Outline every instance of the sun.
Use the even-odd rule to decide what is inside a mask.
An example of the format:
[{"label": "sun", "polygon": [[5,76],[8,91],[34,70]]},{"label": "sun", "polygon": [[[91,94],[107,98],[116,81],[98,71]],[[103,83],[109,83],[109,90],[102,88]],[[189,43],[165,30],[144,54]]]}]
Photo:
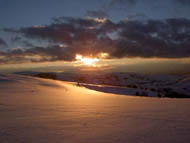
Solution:
[{"label": "sun", "polygon": [[76,60],[80,61],[81,62],[85,65],[90,66],[95,66],[96,64],[99,60],[98,58],[82,57],[84,56],[77,54],[76,56]]},{"label": "sun", "polygon": [[93,65],[100,60],[97,59],[95,57],[94,59],[88,58],[83,58],[82,61],[85,65],[89,65],[89,66]]}]

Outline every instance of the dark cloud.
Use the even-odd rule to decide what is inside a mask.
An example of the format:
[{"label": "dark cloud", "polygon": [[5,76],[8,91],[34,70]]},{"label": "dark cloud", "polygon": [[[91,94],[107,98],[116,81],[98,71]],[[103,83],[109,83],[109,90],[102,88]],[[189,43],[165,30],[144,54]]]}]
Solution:
[{"label": "dark cloud", "polygon": [[20,43],[25,47],[35,47],[33,44],[26,40],[24,40]]},{"label": "dark cloud", "polygon": [[116,51],[111,55],[118,57],[147,57],[145,58],[150,57],[173,58],[177,58],[190,57],[190,24],[190,20],[184,19],[170,19],[162,21],[150,20],[145,22],[135,21],[121,22],[119,26],[123,29],[120,33],[120,37],[121,37],[117,42],[117,46]]},{"label": "dark cloud", "polygon": [[0,56],[5,57],[0,59],[0,63],[16,63],[33,62],[38,62],[53,61],[57,61],[61,60],[66,61],[71,61],[73,60],[75,56],[74,53],[70,52],[73,50],[71,48],[59,46],[57,45],[58,46],[44,47],[35,47],[28,49],[15,49],[9,50],[6,52],[0,52]]},{"label": "dark cloud", "polygon": [[115,5],[120,4],[118,5],[132,6],[136,4],[138,0],[113,0],[106,6],[104,7],[108,7],[108,9],[114,6]]},{"label": "dark cloud", "polygon": [[[17,36],[13,37],[12,36],[11,41],[14,43],[16,43],[21,41],[23,39],[21,37]],[[5,30],[6,30],[6,29],[5,28]]]},{"label": "dark cloud", "polygon": [[185,5],[190,6],[190,0],[174,0],[183,5]]},{"label": "dark cloud", "polygon": [[16,37],[11,38],[11,42],[15,44],[19,44],[23,46],[24,47],[31,47],[29,48],[34,47],[35,47],[32,43],[26,40],[23,40],[23,38],[18,36],[14,36]]},{"label": "dark cloud", "polygon": [[19,33],[24,35],[21,36],[25,36],[27,38],[32,38],[40,40],[44,40],[45,39],[56,42],[60,41],[61,42],[70,42],[71,37],[70,35],[72,32],[73,28],[67,24],[51,24],[53,25],[45,26],[38,26],[26,28],[22,28],[18,30],[10,29],[5,29],[5,31],[10,32]]},{"label": "dark cloud", "polygon": [[141,13],[137,13],[129,16],[128,17],[127,19],[132,20],[138,19],[139,20],[144,20],[148,19],[148,16],[144,15],[146,14]]},{"label": "dark cloud", "polygon": [[128,19],[132,20],[137,19],[146,19],[147,17],[151,17],[152,19],[161,18],[174,18],[189,17],[188,14],[189,12],[190,0],[175,0],[155,1],[157,2],[150,0],[108,0],[100,6],[100,8],[96,10],[88,10],[86,13],[86,15],[91,17],[106,18],[113,17],[111,16],[116,15],[112,13],[121,13],[119,14],[123,16],[125,15]]},{"label": "dark cloud", "polygon": [[5,59],[14,61],[19,60],[28,61],[32,62],[51,61],[63,60],[66,61],[71,61],[75,60],[75,54],[90,55],[98,56],[97,55],[102,52],[110,53],[110,58],[138,57],[147,58],[155,57],[162,58],[186,58],[190,57],[190,19],[178,19],[156,20],[137,21],[123,20],[118,23],[114,23],[106,19],[77,19],[66,17],[68,18],[63,17],[61,18],[55,18],[52,24],[43,26],[28,27],[17,29],[6,29],[6,31],[17,33],[29,38],[35,39],[48,40],[51,44],[52,40],[57,46],[41,47],[37,47],[33,46],[33,48],[23,50],[19,49],[5,52],[0,55],[6,57]]},{"label": "dark cloud", "polygon": [[137,0],[112,0],[107,3],[103,5],[102,6],[100,9],[95,11],[94,9],[94,11],[90,10],[87,10],[86,15],[92,17],[102,18],[106,18],[110,16],[109,15],[110,10],[111,10],[116,6],[125,7],[125,10],[132,7],[132,6],[136,5]]},{"label": "dark cloud", "polygon": [[104,18],[108,17],[108,13],[106,11],[102,10],[95,11],[89,10],[87,10],[86,15],[90,17]]},{"label": "dark cloud", "polygon": [[[93,56],[97,56],[98,54],[102,52],[111,51],[112,46],[111,45],[113,45],[112,41],[108,39],[103,39],[103,38],[98,41],[100,42],[94,41],[80,41],[76,42],[70,46],[56,45],[45,47],[37,47],[21,49],[14,49],[8,50],[5,52],[1,52],[0,50],[0,63],[2,64],[5,63],[16,63],[33,62],[37,62],[56,61],[75,61],[75,58],[76,54],[81,54],[85,56],[89,56],[89,55]],[[5,57],[3,58],[1,58],[1,57]],[[108,47],[109,44],[110,46]]]},{"label": "dark cloud", "polygon": [[7,46],[7,44],[4,40],[0,38],[0,46]]},{"label": "dark cloud", "polygon": [[[62,17],[58,18],[54,18],[53,24],[41,26],[27,27],[18,29],[14,29],[8,28],[4,29],[4,31],[8,32],[21,34],[26,37],[29,38],[41,40],[48,40],[51,42],[59,42],[71,45],[73,41],[72,40],[84,34],[86,34],[86,40],[88,40],[88,39],[96,36],[97,34],[97,32],[103,32],[104,30],[108,30],[108,28],[101,28],[101,26],[108,25],[113,25],[113,23],[112,22],[107,20],[104,22],[99,21],[95,19],[75,19],[71,17]],[[98,28],[99,27],[100,27],[99,30],[94,30]]]}]

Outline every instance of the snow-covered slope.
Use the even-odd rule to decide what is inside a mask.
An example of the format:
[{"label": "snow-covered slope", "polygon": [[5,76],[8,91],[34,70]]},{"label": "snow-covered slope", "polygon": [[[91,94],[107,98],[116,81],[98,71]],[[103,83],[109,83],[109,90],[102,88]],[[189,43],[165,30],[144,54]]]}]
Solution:
[{"label": "snow-covered slope", "polygon": [[52,80],[41,79],[23,76],[13,75],[0,75],[0,143],[82,143],[154,143],[186,143],[190,142],[190,107],[190,100],[187,99],[147,98],[115,95],[98,92],[77,86],[73,83],[64,82]]},{"label": "snow-covered slope", "polygon": [[[149,75],[133,73],[107,73],[101,74],[91,73],[87,74],[77,73],[48,73],[26,72],[22,72],[20,73],[16,73],[18,74],[35,76],[39,77],[44,78],[54,79],[64,81],[78,82],[83,84],[79,84],[82,86],[99,91],[102,91],[108,93],[113,92],[116,94],[123,94],[128,95],[128,94],[132,95],[154,97],[160,97],[181,98],[190,98],[190,75]],[[99,85],[104,85],[100,87]]]}]

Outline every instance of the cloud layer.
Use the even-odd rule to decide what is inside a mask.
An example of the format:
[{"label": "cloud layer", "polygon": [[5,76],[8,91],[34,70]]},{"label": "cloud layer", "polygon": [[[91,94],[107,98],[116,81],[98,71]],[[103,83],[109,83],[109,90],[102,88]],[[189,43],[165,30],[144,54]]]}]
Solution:
[{"label": "cloud layer", "polygon": [[0,46],[7,46],[7,44],[1,37],[0,40]]},{"label": "cloud layer", "polygon": [[[185,13],[183,13],[183,9],[185,12],[185,9],[189,8],[190,4],[190,1],[188,0],[174,0],[156,1],[157,2],[150,0],[108,0],[106,3],[102,4],[98,10],[87,10],[86,15],[92,17],[105,18],[109,18],[107,17],[111,16],[111,11],[112,11],[116,10],[121,12],[131,19],[137,19],[137,16],[141,18],[147,18],[152,15],[150,14],[145,12],[147,8],[148,9],[151,9],[152,13],[155,13],[156,15],[159,13],[166,12],[168,12],[164,14],[170,17],[170,18],[175,17],[184,17],[185,15]],[[141,5],[141,8],[138,6]],[[187,13],[190,11],[186,11]]]},{"label": "cloud layer", "polygon": [[5,52],[0,52],[0,62],[3,63],[26,62],[31,62],[54,61],[60,60],[67,61],[74,61],[76,53],[77,54],[97,56],[100,53],[109,53],[110,57],[108,58],[140,57],[145,58],[150,58],[154,57],[163,58],[186,58],[190,57],[190,19],[177,19],[157,20],[135,21],[123,20],[117,23],[113,23],[113,22],[107,19],[90,18],[86,19],[77,19],[70,17],[61,17],[59,18],[54,18],[54,21],[49,25],[37,26],[29,27],[25,27],[18,29],[3,29],[7,32],[15,33],[22,37],[35,40],[43,40],[48,42],[51,46],[46,47],[42,47],[34,46],[28,49],[19,49],[9,50]]},{"label": "cloud layer", "polygon": [[178,2],[182,4],[183,5],[190,6],[190,1],[188,0],[175,0]]},{"label": "cloud layer", "polygon": [[110,9],[111,11],[113,7],[116,6],[120,5],[121,7],[121,5],[125,7],[126,8],[128,8],[137,4],[135,3],[139,0],[112,0],[107,3],[103,5],[102,6],[99,10],[94,11],[90,10],[87,10],[87,16],[94,17],[103,18],[107,18],[109,15]]}]

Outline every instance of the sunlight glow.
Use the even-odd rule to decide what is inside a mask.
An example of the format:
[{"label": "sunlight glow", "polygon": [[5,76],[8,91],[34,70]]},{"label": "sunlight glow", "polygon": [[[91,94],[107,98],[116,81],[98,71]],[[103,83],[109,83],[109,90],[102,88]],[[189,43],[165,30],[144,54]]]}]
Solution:
[{"label": "sunlight glow", "polygon": [[99,59],[97,58],[84,57],[81,55],[77,54],[76,56],[76,60],[77,60],[83,63],[84,65],[93,66],[98,62],[99,62]]},{"label": "sunlight glow", "polygon": [[105,59],[109,57],[109,54],[107,53],[101,53],[98,55],[101,59]]},{"label": "sunlight glow", "polygon": [[104,23],[108,21],[108,19],[106,18],[96,18],[88,17],[89,20],[94,20],[96,22],[100,23]]},{"label": "sunlight glow", "polygon": [[95,18],[94,20],[97,22],[101,23],[105,23],[107,20],[107,18]]}]

